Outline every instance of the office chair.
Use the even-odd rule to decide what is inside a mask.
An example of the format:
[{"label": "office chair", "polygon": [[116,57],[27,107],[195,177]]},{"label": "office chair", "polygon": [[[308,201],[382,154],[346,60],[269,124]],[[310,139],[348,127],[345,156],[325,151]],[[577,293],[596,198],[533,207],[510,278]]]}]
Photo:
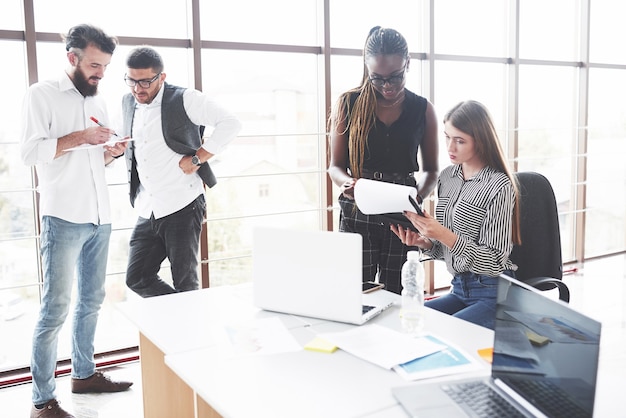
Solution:
[{"label": "office chair", "polygon": [[509,258],[519,267],[515,274],[516,278],[540,290],[550,290],[558,287],[559,299],[565,302],[569,302],[570,294],[568,287],[562,280],[563,275],[560,232],[557,206],[553,189],[547,178],[537,172],[519,172],[514,174],[518,181],[521,208],[520,209],[520,224],[522,245],[515,245]]}]

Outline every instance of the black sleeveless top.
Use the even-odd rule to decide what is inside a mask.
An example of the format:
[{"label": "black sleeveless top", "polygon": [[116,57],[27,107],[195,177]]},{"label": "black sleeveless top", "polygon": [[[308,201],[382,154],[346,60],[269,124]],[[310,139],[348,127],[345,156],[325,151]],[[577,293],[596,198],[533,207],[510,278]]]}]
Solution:
[{"label": "black sleeveless top", "polygon": [[[363,164],[364,170],[394,173],[411,173],[419,170],[419,165],[417,161],[417,155],[420,144],[424,141],[425,127],[425,114],[428,102],[425,98],[405,89],[405,99],[402,104],[402,112],[398,120],[389,126],[386,125],[377,118],[375,124],[369,134]],[[359,94],[355,94],[350,99],[352,106]]]}]

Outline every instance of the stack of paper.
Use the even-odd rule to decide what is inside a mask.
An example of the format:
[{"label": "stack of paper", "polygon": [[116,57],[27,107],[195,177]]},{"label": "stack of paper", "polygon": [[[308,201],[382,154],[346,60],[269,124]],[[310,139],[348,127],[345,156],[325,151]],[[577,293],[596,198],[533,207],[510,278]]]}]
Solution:
[{"label": "stack of paper", "polygon": [[481,364],[458,349],[431,335],[427,335],[418,338],[375,324],[369,324],[341,332],[319,334],[319,337],[349,353],[384,368],[394,370],[407,380],[413,380],[481,369]]},{"label": "stack of paper", "polygon": [[415,338],[409,335],[375,324],[368,324],[341,332],[320,334],[319,336],[349,353],[385,368],[390,369],[399,364],[434,353],[447,347],[424,338]]}]

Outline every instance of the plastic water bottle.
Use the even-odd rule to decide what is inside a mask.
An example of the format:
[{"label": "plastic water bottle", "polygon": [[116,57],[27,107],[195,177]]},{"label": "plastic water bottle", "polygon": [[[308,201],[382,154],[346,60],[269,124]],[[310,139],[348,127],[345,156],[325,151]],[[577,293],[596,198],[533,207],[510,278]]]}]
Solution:
[{"label": "plastic water bottle", "polygon": [[400,313],[402,329],[406,333],[414,336],[418,336],[422,334],[424,323],[423,313],[424,309],[424,269],[420,261],[420,253],[417,251],[409,251],[407,254],[407,260],[404,264],[401,271],[402,289],[401,295],[402,297],[402,304]]}]

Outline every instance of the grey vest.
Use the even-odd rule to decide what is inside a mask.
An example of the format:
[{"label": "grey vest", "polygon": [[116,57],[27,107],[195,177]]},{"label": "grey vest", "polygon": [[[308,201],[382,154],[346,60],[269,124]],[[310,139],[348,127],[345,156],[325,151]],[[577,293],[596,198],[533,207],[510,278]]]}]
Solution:
[{"label": "grey vest", "polygon": [[[184,108],[183,99],[184,88],[170,85],[165,82],[161,110],[163,135],[167,146],[175,152],[179,154],[191,156],[199,149],[203,142],[202,135],[205,127],[196,125],[189,119]],[[131,204],[134,208],[134,202],[136,198],[140,182],[136,166],[136,161],[134,155],[134,142],[130,141],[125,153],[130,189],[129,193]],[[122,105],[124,122],[123,135],[127,136],[131,135],[135,109],[135,100],[131,93],[124,96]],[[216,178],[209,165],[206,161],[198,170],[198,174],[208,187],[213,187],[216,183]]]}]

